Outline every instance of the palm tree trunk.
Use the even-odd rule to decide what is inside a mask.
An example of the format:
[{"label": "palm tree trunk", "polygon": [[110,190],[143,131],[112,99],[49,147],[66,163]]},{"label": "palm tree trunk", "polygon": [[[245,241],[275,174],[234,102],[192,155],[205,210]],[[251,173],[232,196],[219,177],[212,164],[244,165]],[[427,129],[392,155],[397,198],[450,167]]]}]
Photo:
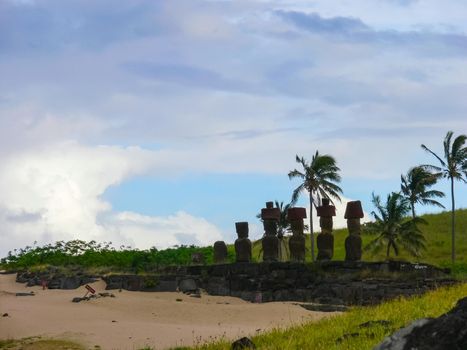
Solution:
[{"label": "palm tree trunk", "polygon": [[415,211],[415,207],[414,209],[415,203],[411,202],[411,207],[413,219],[415,219],[416,216]]},{"label": "palm tree trunk", "polygon": [[391,244],[389,241],[388,244],[386,254],[386,260],[389,260],[389,257]]},{"label": "palm tree trunk", "polygon": [[451,231],[452,237],[452,254],[451,252],[452,258],[452,263],[455,263],[455,257],[456,259],[455,252],[455,208],[454,189],[454,179],[455,178],[451,177],[451,200],[452,208],[451,217],[452,233]]},{"label": "palm tree trunk", "polygon": [[310,205],[310,220],[309,218],[310,224],[310,232],[311,250],[311,254],[312,262],[316,261],[315,260],[314,238],[313,227],[313,200],[312,193],[313,192],[309,191]]}]

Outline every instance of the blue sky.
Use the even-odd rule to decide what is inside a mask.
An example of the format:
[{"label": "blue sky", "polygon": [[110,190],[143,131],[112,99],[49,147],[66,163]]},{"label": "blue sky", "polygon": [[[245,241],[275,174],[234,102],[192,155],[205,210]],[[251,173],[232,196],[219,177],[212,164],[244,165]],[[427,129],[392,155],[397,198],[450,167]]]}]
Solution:
[{"label": "blue sky", "polygon": [[[371,213],[371,192],[383,195],[399,188],[400,174],[420,163],[434,163],[434,159],[419,147],[423,143],[440,153],[445,132],[467,133],[467,2],[459,0],[439,1],[432,0],[240,1],[115,1],[0,0],[0,194],[0,255],[36,241],[41,244],[63,239],[94,239],[145,248],[156,246],[161,248],[178,244],[210,244],[219,239],[235,240],[234,222],[248,220],[253,238],[261,236],[261,226],[255,216],[267,200],[288,201],[297,182],[287,180],[287,172],[296,167],[295,154],[310,159],[316,150],[333,155],[341,169],[344,200],[338,208],[337,226],[345,224],[340,214],[347,199],[361,199],[367,213]],[[457,183],[457,206],[467,207],[467,186]],[[418,212],[432,211],[436,208],[417,208]],[[446,181],[438,188],[448,191]],[[449,197],[441,201],[448,206]]]}]

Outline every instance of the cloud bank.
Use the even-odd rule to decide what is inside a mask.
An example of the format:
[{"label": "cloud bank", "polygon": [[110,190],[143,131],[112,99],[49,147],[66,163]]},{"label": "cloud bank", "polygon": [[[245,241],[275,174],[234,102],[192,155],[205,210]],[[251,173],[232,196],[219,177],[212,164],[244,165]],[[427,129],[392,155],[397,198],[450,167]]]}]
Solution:
[{"label": "cloud bank", "polygon": [[154,162],[155,156],[149,152],[136,147],[86,147],[72,142],[14,155],[4,160],[0,172],[0,189],[3,199],[0,209],[0,224],[2,228],[0,239],[3,254],[10,250],[37,242],[42,244],[59,240],[81,239],[83,240],[112,241],[116,246],[127,245],[143,249],[153,246],[164,248],[179,244],[190,244],[207,245],[221,238],[221,231],[203,218],[193,216],[181,211],[167,217],[145,216],[131,212],[116,212],[112,210],[111,204],[104,201],[101,196],[110,186],[114,186],[133,176],[145,173],[151,168],[157,166]]}]

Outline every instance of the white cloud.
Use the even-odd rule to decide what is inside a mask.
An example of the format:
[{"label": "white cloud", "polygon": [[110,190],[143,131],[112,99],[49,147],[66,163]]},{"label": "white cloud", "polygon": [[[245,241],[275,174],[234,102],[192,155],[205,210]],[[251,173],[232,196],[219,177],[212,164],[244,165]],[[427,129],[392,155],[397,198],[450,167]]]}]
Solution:
[{"label": "white cloud", "polygon": [[167,247],[183,243],[187,243],[201,245],[211,245],[217,240],[222,239],[221,233],[217,227],[203,218],[195,217],[183,211],[179,211],[174,215],[163,217],[146,216],[131,212],[124,212],[116,214],[111,221],[112,231],[122,232],[125,237],[130,237],[134,246],[142,248],[147,248],[152,241],[158,247]]},{"label": "white cloud", "polygon": [[4,255],[10,250],[24,246],[36,241],[40,244],[57,240],[81,239],[85,240],[110,241],[117,245],[128,244],[144,249],[153,246],[162,248],[178,244],[210,244],[221,237],[220,231],[213,225],[204,219],[183,212],[167,217],[152,217],[129,212],[113,212],[110,204],[103,200],[101,196],[109,186],[114,186],[131,177],[149,171],[156,166],[157,153],[134,147],[123,148],[106,146],[94,147],[87,147],[74,143],[61,144],[14,154],[3,160],[0,169],[0,189],[3,199],[0,209],[0,255]]},{"label": "white cloud", "polygon": [[[347,220],[344,218],[347,202],[355,200],[356,199],[350,199],[340,195],[341,199],[341,203],[335,199],[334,204],[336,208],[336,216],[333,217],[333,229],[343,228],[347,228]],[[320,232],[319,219],[317,215],[317,212],[314,207],[313,212],[313,224],[314,232]],[[364,211],[364,218],[361,219],[361,223],[372,221],[368,213]],[[310,210],[309,206],[306,207],[307,213],[307,219],[305,219],[305,223],[309,225]]]}]

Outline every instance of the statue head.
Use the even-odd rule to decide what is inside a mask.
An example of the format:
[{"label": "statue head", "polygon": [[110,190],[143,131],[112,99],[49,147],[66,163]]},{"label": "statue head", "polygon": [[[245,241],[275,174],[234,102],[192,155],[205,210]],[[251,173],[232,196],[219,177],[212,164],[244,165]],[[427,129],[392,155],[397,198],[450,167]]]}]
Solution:
[{"label": "statue head", "polygon": [[300,220],[294,220],[290,221],[290,225],[293,235],[302,235],[304,230],[304,224],[302,219],[298,219]]},{"label": "statue head", "polygon": [[347,225],[349,232],[349,234],[354,235],[359,235],[361,231],[361,227],[360,220],[359,218],[353,218],[351,219],[347,219]]},{"label": "statue head", "polygon": [[332,217],[328,217],[322,216],[320,218],[320,223],[321,231],[324,233],[332,233],[333,227],[333,221]]},{"label": "statue head", "polygon": [[237,233],[239,238],[247,238],[248,236],[249,231],[248,222],[236,222],[235,224]]}]

